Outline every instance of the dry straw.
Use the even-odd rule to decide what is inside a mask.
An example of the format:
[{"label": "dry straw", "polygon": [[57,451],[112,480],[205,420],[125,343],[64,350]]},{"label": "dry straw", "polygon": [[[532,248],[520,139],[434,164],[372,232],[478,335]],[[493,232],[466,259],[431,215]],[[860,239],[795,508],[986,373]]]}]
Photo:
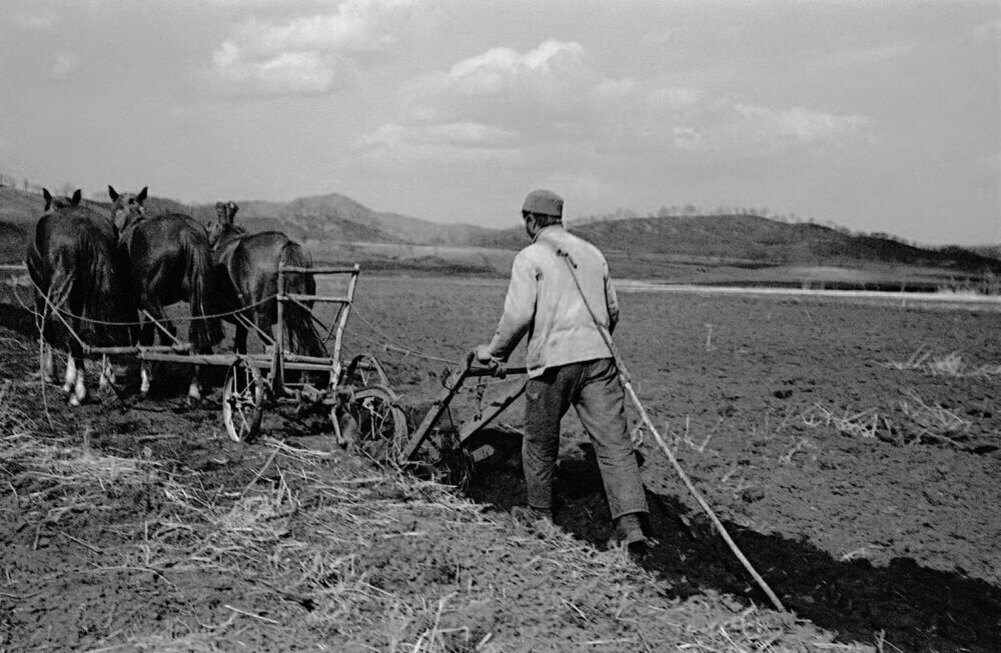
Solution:
[{"label": "dry straw", "polygon": [[1001,364],[984,364],[976,365],[970,364],[962,353],[955,351],[944,354],[936,354],[931,347],[922,345],[905,361],[890,361],[882,363],[883,366],[893,369],[905,371],[916,371],[935,376],[944,376],[958,378],[990,378],[1001,375]]},{"label": "dry straw", "polygon": [[[869,650],[861,646],[833,645],[830,636],[788,615],[745,605],[710,592],[684,600],[665,598],[663,584],[636,566],[622,550],[600,551],[553,526],[521,523],[456,495],[452,487],[407,476],[392,469],[363,468],[343,454],[301,448],[269,439],[247,453],[259,459],[222,487],[210,472],[178,471],[149,459],[106,455],[76,434],[43,437],[6,386],[0,397],[0,472],[12,488],[42,482],[50,490],[19,497],[18,510],[44,515],[74,503],[99,519],[122,486],[131,486],[149,494],[152,506],[112,540],[90,539],[66,525],[58,528],[91,562],[42,577],[12,572],[10,590],[21,595],[47,588],[51,592],[73,574],[99,584],[121,575],[147,579],[162,589],[157,602],[168,615],[159,621],[147,601],[135,601],[117,614],[114,605],[92,605],[93,628],[82,646],[91,650],[192,650],[277,649],[296,643],[306,647],[406,652],[565,650],[651,651],[675,648],[706,651]],[[223,582],[219,589],[209,589],[214,578]]]}]

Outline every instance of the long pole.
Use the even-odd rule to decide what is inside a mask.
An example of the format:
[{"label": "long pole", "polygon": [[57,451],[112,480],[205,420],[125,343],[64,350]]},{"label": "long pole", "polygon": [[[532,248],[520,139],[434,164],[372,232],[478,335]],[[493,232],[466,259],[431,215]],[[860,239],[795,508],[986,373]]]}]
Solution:
[{"label": "long pole", "polygon": [[591,307],[576,275],[576,265],[567,252],[561,249],[556,249],[556,254],[564,260],[585,305],[592,319],[613,357],[620,378],[626,391],[637,408],[643,423],[649,430],[690,492],[702,508],[730,549],[766,595],[778,611],[785,612],[785,608],[777,596],[738,547],[718,517],[693,484],[671,451],[648,415],[632,386],[629,375],[608,330],[599,320]]}]

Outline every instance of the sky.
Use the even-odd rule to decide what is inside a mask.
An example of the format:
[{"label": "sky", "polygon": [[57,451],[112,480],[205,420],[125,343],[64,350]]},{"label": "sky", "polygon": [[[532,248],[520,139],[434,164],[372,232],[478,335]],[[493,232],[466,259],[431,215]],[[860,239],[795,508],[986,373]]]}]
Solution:
[{"label": "sky", "polygon": [[152,195],[199,203],[223,199],[280,201],[340,192],[368,207],[438,222],[503,227],[519,225],[521,200],[533,188],[548,188],[564,196],[567,219],[625,210],[648,216],[666,207],[745,208],[840,225],[854,231],[883,232],[924,245],[1001,243],[1001,2],[904,1],[658,0],[3,0],[0,14],[0,173],[51,187],[81,187],[86,197],[105,198],[108,184],[120,191],[148,187]]}]

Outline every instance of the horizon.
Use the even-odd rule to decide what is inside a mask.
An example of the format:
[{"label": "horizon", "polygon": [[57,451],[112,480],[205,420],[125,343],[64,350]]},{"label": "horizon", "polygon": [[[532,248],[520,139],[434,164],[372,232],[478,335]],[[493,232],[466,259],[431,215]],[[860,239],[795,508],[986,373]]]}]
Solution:
[{"label": "horizon", "polygon": [[[832,221],[797,215],[773,214],[768,211],[760,212],[752,208],[743,211],[736,207],[731,211],[707,210],[689,205],[684,207],[670,207],[680,209],[678,213],[638,214],[629,209],[621,209],[611,213],[579,216],[564,219],[567,229],[596,222],[641,219],[705,218],[732,216],[761,218],[786,224],[811,224],[843,232],[854,237],[867,237],[884,238],[922,249],[932,250],[954,246],[968,249],[997,247],[1001,246],[1001,242],[966,244],[947,242],[933,244],[910,240],[898,234],[886,232],[854,230]],[[294,198],[285,201],[238,198],[228,198],[242,206],[246,203],[260,203],[284,205],[298,201],[337,196],[358,204],[363,208],[379,214],[391,214],[439,225],[464,225],[501,231],[521,227],[520,221],[512,225],[473,225],[469,223],[441,222],[415,216],[374,209],[340,193],[331,192]],[[149,199],[171,202],[186,208],[213,208],[215,201],[193,202],[150,194]],[[81,188],[82,198],[86,201],[110,204],[107,191],[89,193]],[[68,185],[57,192],[46,186],[32,185],[36,187],[23,192],[35,194],[44,187],[55,195],[70,195],[78,188]],[[21,191],[17,186],[11,186],[14,190]],[[693,208],[695,212],[684,212]]]},{"label": "horizon", "polygon": [[764,0],[704,3],[490,0],[469,4],[456,0],[189,0],[151,8],[120,0],[67,3],[54,0],[16,0],[0,9],[0,66],[7,80],[0,104],[0,172],[51,188],[72,184],[90,197],[109,184],[189,204],[210,204],[219,199],[278,202],[338,193],[371,209],[433,222],[502,229],[516,225],[522,197],[532,188],[547,187],[564,196],[568,222],[627,210],[642,218],[675,207],[751,209],[793,221],[835,224],[854,233],[886,233],[927,247],[1001,245],[1001,4],[990,2],[873,3]]}]

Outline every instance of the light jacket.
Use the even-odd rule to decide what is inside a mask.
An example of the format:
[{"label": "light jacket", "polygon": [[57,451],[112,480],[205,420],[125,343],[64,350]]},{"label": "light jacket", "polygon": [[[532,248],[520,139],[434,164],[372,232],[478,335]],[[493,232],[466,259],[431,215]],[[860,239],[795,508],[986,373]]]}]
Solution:
[{"label": "light jacket", "polygon": [[[550,225],[537,233],[532,244],[520,251],[515,258],[503,313],[494,336],[489,346],[491,355],[505,361],[523,336],[529,334],[525,361],[529,377],[539,376],[549,367],[613,356],[584,302],[584,296],[597,319],[611,333],[619,318],[619,304],[610,279],[606,260],[597,247],[568,232],[561,225]],[[573,273],[557,251],[566,252],[575,267]]]}]

